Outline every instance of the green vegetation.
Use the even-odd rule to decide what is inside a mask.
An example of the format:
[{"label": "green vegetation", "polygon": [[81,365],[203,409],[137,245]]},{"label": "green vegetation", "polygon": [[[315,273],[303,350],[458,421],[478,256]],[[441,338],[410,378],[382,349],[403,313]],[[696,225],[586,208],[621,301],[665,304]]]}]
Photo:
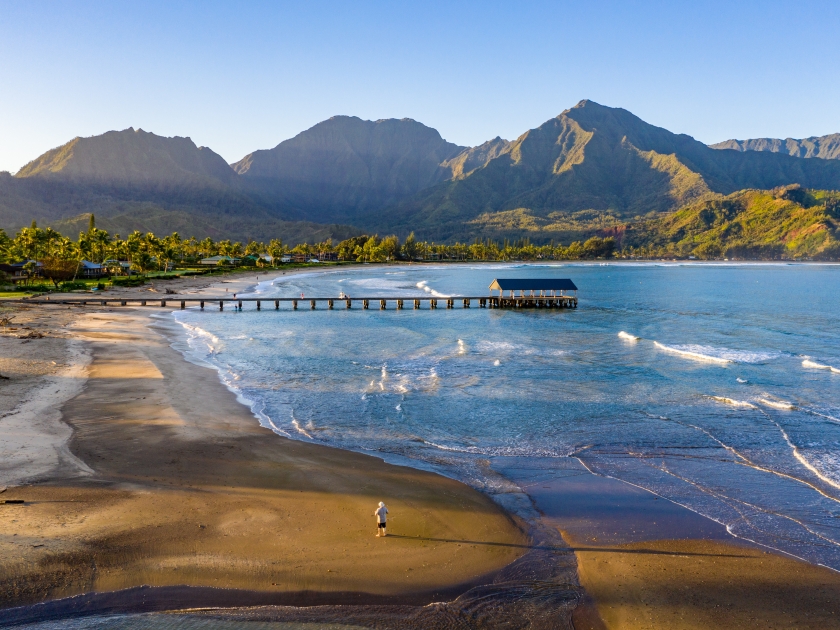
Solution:
[{"label": "green vegetation", "polygon": [[[198,238],[229,239],[245,243],[276,237],[290,243],[340,242],[365,235],[415,233],[424,240],[448,244],[529,239],[540,244],[582,242],[593,236],[618,238],[624,227],[699,203],[713,202],[744,189],[768,190],[797,182],[810,189],[840,190],[840,159],[805,159],[840,155],[840,136],[791,141],[751,141],[733,145],[739,150],[717,150],[686,136],[648,124],[626,110],[584,101],[509,142],[498,137],[472,149],[447,143],[437,131],[410,119],[367,121],[341,115],[318,124],[270,150],[252,152],[231,168],[220,156],[186,138],[165,138],[133,128],[74,140],[37,158],[14,175],[0,172],[0,226],[13,233],[35,218],[67,237],[89,229],[90,213],[96,213],[96,227],[111,234],[191,234]],[[362,255],[371,261],[392,257],[394,252],[370,247]]]},{"label": "green vegetation", "polygon": [[747,190],[716,199],[695,203],[667,216],[627,226],[622,242],[625,255],[639,255],[647,257],[695,257],[701,259],[788,259],[838,260],[840,254],[840,192],[809,190],[793,185],[769,191]]}]

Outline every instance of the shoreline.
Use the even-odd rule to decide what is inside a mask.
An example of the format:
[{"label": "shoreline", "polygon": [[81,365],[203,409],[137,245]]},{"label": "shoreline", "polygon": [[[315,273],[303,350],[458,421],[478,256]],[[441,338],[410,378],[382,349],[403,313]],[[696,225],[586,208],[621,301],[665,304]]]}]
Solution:
[{"label": "shoreline", "polygon": [[[361,590],[373,597],[404,601],[424,592],[432,602],[436,595],[455,594],[487,580],[528,550],[527,538],[511,517],[484,495],[453,480],[423,471],[390,465],[371,456],[290,440],[265,430],[220,382],[216,371],[190,363],[150,326],[150,317],[124,308],[80,312],[73,330],[92,351],[82,392],[63,404],[64,421],[73,428],[69,449],[93,470],[85,479],[54,469],[51,479],[9,488],[4,498],[24,498],[25,506],[3,507],[0,518],[8,535],[0,536],[0,552],[6,559],[0,572],[3,609],[88,592],[111,592],[147,584],[208,586],[285,593],[313,590],[326,594]],[[376,540],[367,508],[382,496],[396,516],[394,536]],[[314,531],[274,541],[270,532],[311,527]],[[271,569],[275,559],[296,563],[295,571]],[[385,583],[368,578],[381,572],[396,574]],[[184,532],[184,517],[195,522]],[[230,538],[248,537],[248,545]]]},{"label": "shoreline", "polygon": [[[641,628],[646,627],[700,628],[725,622],[731,625],[755,623],[757,619],[801,621],[796,615],[812,616],[802,627],[824,627],[831,609],[840,603],[840,581],[823,573],[831,570],[784,556],[782,552],[757,551],[713,530],[714,521],[642,489],[629,490],[625,481],[589,474],[592,478],[582,484],[589,489],[581,493],[567,479],[551,487],[548,499],[530,489],[525,491],[541,513],[540,523],[558,532],[570,547],[575,573],[571,580],[579,580],[585,591],[580,593],[586,605],[575,608],[580,616],[575,627]],[[435,600],[433,593],[443,596],[455,596],[480,583],[493,582],[507,564],[468,581],[435,590],[416,590],[393,594],[314,589],[319,605],[342,602],[368,605],[421,603],[423,592],[430,593],[427,603]],[[306,589],[271,594],[264,591],[227,587],[223,591],[235,600],[237,592],[242,596],[242,605],[294,606],[293,600],[307,606]],[[153,314],[162,314],[163,310],[142,311],[124,307],[120,308],[80,310],[62,307],[81,319],[100,316],[120,321],[125,319],[144,320],[147,331],[156,334]],[[122,476],[105,481],[108,491],[166,493],[172,488],[155,478],[155,484],[142,483],[124,471]],[[246,428],[235,422],[227,422],[211,431],[214,442],[232,430],[251,436],[260,433],[257,427]],[[350,456],[377,459],[384,470],[390,466],[379,457],[317,444],[313,448],[337,451],[336,458],[346,463]],[[168,582],[157,587],[162,602],[189,601],[186,593],[173,597],[179,587]],[[164,337],[169,351],[179,358],[182,367],[171,366],[173,372],[208,369],[191,362]],[[68,487],[77,491],[102,490],[101,482],[89,477],[74,479]],[[188,500],[199,494],[219,491],[220,484],[198,490],[183,475],[180,481],[190,490],[179,499]],[[92,595],[52,601],[55,609],[85,601],[90,605],[99,595]],[[205,437],[197,427],[187,423],[178,430],[190,433],[190,440],[199,441]],[[211,380],[215,377],[215,387],[232,396],[236,394],[222,382],[218,369],[212,368]],[[216,284],[234,284],[240,293],[255,285],[254,280],[241,279]],[[126,338],[132,344],[148,344],[148,338],[132,330]],[[111,602],[123,595],[130,599],[133,588],[104,591],[113,595]],[[575,494],[607,497],[609,505],[591,499],[574,501]],[[786,575],[796,575],[798,581],[809,586],[810,591],[790,584]],[[32,506],[67,498],[46,494]],[[630,522],[635,527],[648,524],[645,532],[620,530]],[[87,340],[83,343],[117,344],[118,340],[101,337],[95,342]],[[250,407],[235,402],[256,426]],[[167,426],[174,418],[157,418],[158,426]],[[300,269],[300,273],[324,273],[330,270]],[[123,392],[130,382],[123,382],[112,391]],[[531,543],[518,542],[522,550],[534,548]],[[88,575],[88,584],[94,587],[97,577]],[[195,288],[199,291],[213,291],[212,285]],[[566,513],[551,507],[552,501],[565,509]],[[650,617],[650,608],[655,608],[662,614]],[[47,550],[54,553],[68,550],[56,547]],[[422,469],[409,468],[410,473],[423,473]],[[28,614],[34,610],[31,606],[19,612]],[[289,439],[294,443],[308,445],[306,441]],[[660,527],[649,527],[652,517]],[[147,509],[157,509],[153,503],[146,503]],[[573,508],[577,513],[573,519],[568,512]],[[757,602],[765,603],[763,609],[757,609]],[[287,439],[275,433],[272,439]],[[135,380],[150,380],[147,374],[140,378]],[[302,461],[310,461],[311,455],[307,454]],[[222,613],[206,612],[211,617]],[[44,484],[52,489],[57,483]],[[147,527],[146,533],[158,534]],[[660,507],[667,502],[673,508]],[[198,585],[197,589],[214,587]],[[102,497],[93,497],[92,504]]]}]

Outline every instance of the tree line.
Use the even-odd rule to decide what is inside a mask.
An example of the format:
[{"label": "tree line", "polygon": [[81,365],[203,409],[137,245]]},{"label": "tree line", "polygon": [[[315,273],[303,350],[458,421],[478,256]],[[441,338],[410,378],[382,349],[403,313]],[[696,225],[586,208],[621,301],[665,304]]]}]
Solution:
[{"label": "tree line", "polygon": [[330,239],[316,243],[285,244],[279,239],[272,239],[266,243],[252,240],[246,243],[223,240],[183,238],[176,232],[163,237],[136,231],[123,238],[96,227],[95,218],[91,215],[89,227],[74,240],[50,228],[39,228],[34,221],[31,226],[20,230],[13,238],[0,229],[0,263],[38,262],[43,275],[66,280],[77,273],[81,261],[103,264],[113,261],[126,261],[136,271],[141,273],[169,268],[172,264],[186,266],[199,264],[202,259],[218,256],[240,259],[241,263],[262,266],[276,265],[284,255],[300,254],[305,257],[333,258],[341,261],[380,262],[399,260],[418,261],[442,261],[571,260],[610,257],[615,249],[615,239],[594,237],[582,242],[575,241],[569,245],[533,245],[527,239],[499,242],[488,240],[478,240],[472,243],[441,244],[417,240],[412,232],[402,243],[397,236],[362,235],[335,243]]}]

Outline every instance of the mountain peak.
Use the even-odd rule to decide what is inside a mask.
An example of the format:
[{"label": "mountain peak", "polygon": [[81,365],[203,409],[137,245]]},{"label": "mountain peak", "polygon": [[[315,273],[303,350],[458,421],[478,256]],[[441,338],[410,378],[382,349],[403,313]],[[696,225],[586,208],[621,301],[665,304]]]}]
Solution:
[{"label": "mountain peak", "polygon": [[100,135],[83,138],[78,137],[63,145],[49,151],[21,168],[16,178],[44,177],[115,184],[136,184],[151,185],[188,183],[192,180],[217,180],[228,184],[234,174],[223,158],[209,149],[197,147],[189,137],[165,137],[130,127],[120,131],[113,130]]}]

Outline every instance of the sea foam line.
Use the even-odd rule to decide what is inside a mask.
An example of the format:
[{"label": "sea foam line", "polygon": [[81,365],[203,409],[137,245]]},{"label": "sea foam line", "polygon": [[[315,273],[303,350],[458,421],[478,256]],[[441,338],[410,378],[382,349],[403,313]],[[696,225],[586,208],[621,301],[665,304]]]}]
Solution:
[{"label": "sea foam line", "polygon": [[733,399],[727,397],[717,396],[709,396],[710,399],[726,404],[737,407],[749,408],[754,409],[757,407],[751,403],[745,401],[741,401]]},{"label": "sea foam line", "polygon": [[443,298],[452,297],[449,295],[443,294],[435,290],[428,286],[428,281],[424,280],[425,281],[418,282],[415,286],[418,288],[435,297]]},{"label": "sea foam line", "polygon": [[716,357],[691,350],[685,350],[665,345],[657,341],[654,341],[654,345],[658,348],[667,352],[700,361],[722,364],[729,364],[733,362],[732,360],[720,357]]},{"label": "sea foam line", "polygon": [[788,401],[778,401],[770,400],[766,398],[759,398],[758,401],[766,406],[777,409],[784,410],[793,410],[796,408],[794,404]]},{"label": "sea foam line", "polygon": [[818,363],[813,361],[809,359],[802,360],[802,366],[806,368],[828,370],[833,373],[837,373],[840,374],[840,369],[836,368],[832,366]]}]

